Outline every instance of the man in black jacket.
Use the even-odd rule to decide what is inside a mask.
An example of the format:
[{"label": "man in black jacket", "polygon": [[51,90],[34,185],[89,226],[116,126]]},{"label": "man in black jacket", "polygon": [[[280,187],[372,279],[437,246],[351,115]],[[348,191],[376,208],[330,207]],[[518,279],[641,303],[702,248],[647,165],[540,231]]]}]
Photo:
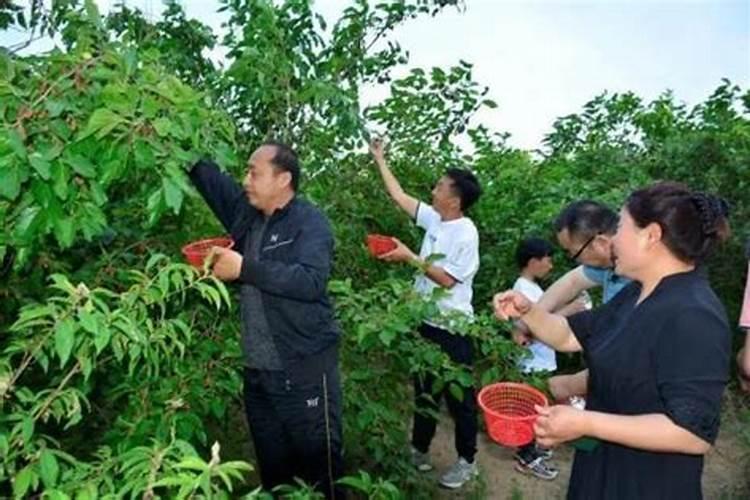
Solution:
[{"label": "man in black jacket", "polygon": [[343,498],[333,484],[342,473],[341,396],[337,347],[340,334],[326,290],[330,272],[334,242],[330,226],[325,216],[316,207],[296,196],[301,170],[295,152],[284,144],[270,142],[260,146],[249,158],[247,174],[242,187],[210,162],[201,160],[190,170],[190,179],[235,241],[234,249],[215,249],[213,272],[219,279],[239,283],[242,343],[245,367],[244,392],[245,407],[264,488],[271,489],[280,484],[290,484],[295,476],[313,484],[329,498]]}]

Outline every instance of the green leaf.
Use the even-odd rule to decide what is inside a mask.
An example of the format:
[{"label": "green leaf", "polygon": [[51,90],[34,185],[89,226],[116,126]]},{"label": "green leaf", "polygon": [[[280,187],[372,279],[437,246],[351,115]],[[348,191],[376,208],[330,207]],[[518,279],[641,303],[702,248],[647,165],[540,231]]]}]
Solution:
[{"label": "green leaf", "polygon": [[54,333],[56,351],[61,361],[61,367],[65,365],[69,358],[75,341],[76,324],[72,319],[66,318],[58,323]]},{"label": "green leaf", "polygon": [[161,117],[152,122],[152,125],[157,134],[161,137],[167,136],[171,133],[173,125],[169,119]]},{"label": "green leaf", "polygon": [[65,200],[68,195],[69,171],[67,165],[61,161],[55,161],[51,167],[51,176],[53,183],[53,189],[55,193],[61,200]]},{"label": "green leaf", "polygon": [[102,206],[106,203],[108,199],[106,194],[104,190],[101,185],[95,181],[91,181],[89,185],[90,189],[90,193],[93,200],[98,206]]},{"label": "green leaf", "polygon": [[[0,53],[0,75],[4,79],[8,81],[12,81],[15,75],[15,70],[13,62],[9,55],[3,52],[4,53]],[[25,17],[22,12],[18,12],[17,16],[17,20],[20,25],[26,30],[25,21]]]},{"label": "green leaf", "polygon": [[109,328],[105,325],[101,325],[99,329],[94,333],[94,344],[97,354],[101,353],[104,348],[109,344],[111,337],[111,332]]},{"label": "green leaf", "polygon": [[70,248],[74,240],[75,234],[75,228],[73,219],[66,216],[65,218],[61,218],[54,221],[54,234],[61,248],[65,249]]},{"label": "green leaf", "polygon": [[183,193],[178,184],[168,177],[163,177],[163,189],[167,206],[171,208],[175,214],[178,214],[182,204],[183,198]]},{"label": "green leaf", "polygon": [[453,397],[459,401],[463,401],[464,399],[464,392],[462,388],[458,385],[452,382],[448,385],[448,387],[449,391]]},{"label": "green leaf", "polygon": [[388,328],[390,329],[383,329],[379,334],[379,338],[382,343],[386,346],[390,346],[392,342],[396,336],[396,330]]},{"label": "green leaf", "polygon": [[101,234],[106,229],[107,221],[105,216],[99,207],[92,203],[85,203],[80,208],[76,215],[80,230],[87,241],[91,241],[93,237]]},{"label": "green leaf", "polygon": [[54,119],[49,122],[48,126],[50,131],[62,139],[67,141],[72,139],[72,132],[70,127],[66,121],[61,119]]},{"label": "green leaf", "polygon": [[26,148],[22,138],[18,131],[14,128],[6,128],[4,132],[7,136],[8,143],[11,147],[16,155],[20,158],[25,160],[27,156]]},{"label": "green leaf", "polygon": [[99,329],[99,325],[97,317],[95,314],[85,310],[80,310],[78,315],[80,324],[84,330],[90,333],[95,334]]},{"label": "green leaf", "polygon": [[66,106],[64,102],[59,101],[52,99],[46,99],[44,105],[47,110],[49,118],[56,118],[65,110]]},{"label": "green leaf", "polygon": [[143,140],[135,140],[133,147],[133,152],[136,166],[139,168],[146,168],[150,169],[153,168],[156,162],[156,158],[153,150],[149,143]]},{"label": "green leaf", "polygon": [[59,466],[55,455],[49,450],[45,449],[41,454],[39,462],[40,468],[40,476],[46,488],[53,488],[57,482],[59,474]]},{"label": "green leaf", "polygon": [[[79,360],[81,367],[81,372],[84,376],[84,380],[88,380],[88,379],[93,371],[94,366],[92,361],[90,357],[84,356],[86,357],[80,357]],[[70,421],[68,425],[71,425]]]},{"label": "green leaf", "polygon": [[94,164],[88,159],[82,156],[78,155],[68,156],[67,161],[73,169],[76,172],[83,177],[92,178],[96,176],[96,168]]},{"label": "green leaf", "polygon": [[150,195],[147,201],[147,211],[149,215],[148,221],[148,225],[151,226],[156,223],[163,213],[164,212],[163,189],[159,189]]},{"label": "green leaf", "polygon": [[10,200],[14,200],[18,196],[22,182],[23,181],[20,169],[13,163],[0,160],[0,195]]},{"label": "green leaf", "polygon": [[13,483],[13,490],[15,498],[24,498],[33,480],[35,475],[33,471],[30,466],[25,466],[15,477]]},{"label": "green leaf", "polygon": [[227,289],[224,283],[214,277],[214,283],[216,287],[220,293],[227,307],[231,307],[231,300]]},{"label": "green leaf", "polygon": [[70,500],[70,496],[65,493],[58,490],[46,490],[44,495],[45,500]]},{"label": "green leaf", "polygon": [[0,456],[6,456],[10,450],[10,446],[8,440],[6,436],[0,434]]},{"label": "green leaf", "polygon": [[55,310],[54,306],[50,304],[44,305],[30,305],[23,308],[20,313],[18,318],[11,328],[11,331],[17,331],[27,327],[29,323],[34,324],[44,324],[44,322],[38,323],[34,322],[36,319],[49,317],[54,314]]},{"label": "green leaf", "polygon": [[88,21],[99,29],[103,29],[102,18],[98,9],[96,2],[92,0],[85,0],[84,5]]},{"label": "green leaf", "polygon": [[29,161],[32,166],[37,172],[44,180],[50,180],[50,163],[42,154],[38,152],[33,152],[29,157]]},{"label": "green leaf", "polygon": [[198,471],[204,471],[208,468],[208,464],[204,461],[198,457],[187,457],[174,466],[175,468],[182,469],[186,469]]},{"label": "green leaf", "polygon": [[101,173],[100,180],[102,184],[107,185],[116,180],[120,179],[127,165],[127,161],[120,158],[116,158],[101,165]]},{"label": "green leaf", "polygon": [[112,130],[125,121],[124,118],[111,110],[107,108],[99,108],[92,114],[86,128],[79,138],[79,140],[85,139],[91,135],[96,133],[99,140],[109,134]]},{"label": "green leaf", "polygon": [[32,439],[34,431],[34,427],[35,427],[33,418],[30,416],[26,416],[23,420],[21,426],[21,437],[24,443],[28,443]]},{"label": "green leaf", "polygon": [[25,208],[17,218],[14,230],[14,236],[19,240],[25,242],[30,242],[38,229],[40,208],[39,206],[30,206]]},{"label": "green leaf", "polygon": [[221,305],[222,301],[220,293],[214,288],[210,286],[206,285],[198,285],[198,288],[201,294],[206,300],[210,302],[216,307],[217,311],[221,309]]}]

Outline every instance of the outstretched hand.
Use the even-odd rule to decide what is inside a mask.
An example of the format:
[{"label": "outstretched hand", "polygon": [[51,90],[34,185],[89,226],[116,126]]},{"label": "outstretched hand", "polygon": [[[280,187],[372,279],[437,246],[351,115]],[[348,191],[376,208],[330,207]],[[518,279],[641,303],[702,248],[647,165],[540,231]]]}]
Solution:
[{"label": "outstretched hand", "polygon": [[396,238],[391,238],[396,245],[396,248],[382,255],[378,256],[378,259],[390,262],[410,262],[418,259],[418,256],[402,242]]},{"label": "outstretched hand", "polygon": [[369,149],[373,157],[377,164],[381,164],[385,162],[384,143],[383,138],[376,138],[371,141],[369,145]]},{"label": "outstretched hand", "polygon": [[510,290],[496,294],[493,298],[493,308],[496,318],[501,320],[516,319],[528,313],[532,306],[532,303],[522,293]]}]

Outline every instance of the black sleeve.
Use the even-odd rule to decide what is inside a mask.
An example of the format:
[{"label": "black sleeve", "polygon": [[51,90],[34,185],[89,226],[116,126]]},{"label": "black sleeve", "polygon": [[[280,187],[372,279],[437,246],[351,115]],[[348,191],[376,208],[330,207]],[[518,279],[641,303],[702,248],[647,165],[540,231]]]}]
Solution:
[{"label": "black sleeve", "polygon": [[240,185],[228,175],[220,171],[216,164],[208,160],[200,160],[190,170],[189,177],[211,209],[227,231],[231,232],[234,222],[247,212],[256,211],[248,202]]},{"label": "black sleeve", "polygon": [[286,262],[270,260],[256,260],[248,256],[244,256],[240,277],[241,282],[255,286],[265,292],[297,300],[313,302],[319,300],[325,295],[331,266],[334,242],[330,226],[324,217],[317,215],[304,222],[293,243],[296,257],[294,262]]},{"label": "black sleeve", "polygon": [[573,333],[584,351],[586,351],[588,341],[595,332],[595,328],[598,309],[584,311],[568,316],[567,319],[569,325]]},{"label": "black sleeve", "polygon": [[608,302],[592,310],[580,312],[567,317],[568,324],[582,347],[583,351],[587,351],[591,340],[600,334],[604,333],[613,327],[614,324],[623,317],[624,311],[631,310],[639,293],[640,288],[631,283],[625,287]]},{"label": "black sleeve", "polygon": [[730,357],[730,333],[728,325],[720,312],[707,307],[692,307],[675,313],[667,322],[657,342],[655,357],[658,389],[668,417],[677,425],[710,443],[715,441],[719,427],[722,394],[728,380]]}]

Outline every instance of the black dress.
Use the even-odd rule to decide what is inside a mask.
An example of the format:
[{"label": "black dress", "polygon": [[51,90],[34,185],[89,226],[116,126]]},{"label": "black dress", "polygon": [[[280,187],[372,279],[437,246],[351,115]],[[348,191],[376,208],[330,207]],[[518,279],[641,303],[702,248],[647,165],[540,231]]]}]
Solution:
[{"label": "black dress", "polygon": [[[730,352],[730,332],[724,308],[710,287],[707,277],[700,270],[668,276],[663,279],[651,295],[637,306],[641,285],[633,282],[602,308],[571,316],[568,322],[581,345],[590,371],[590,383],[586,409],[621,415],[665,414],[675,423],[711,444],[718,434],[721,397],[728,379]],[[568,492],[568,499],[700,499],[703,456],[645,451],[602,441],[593,451],[576,451]]]}]

